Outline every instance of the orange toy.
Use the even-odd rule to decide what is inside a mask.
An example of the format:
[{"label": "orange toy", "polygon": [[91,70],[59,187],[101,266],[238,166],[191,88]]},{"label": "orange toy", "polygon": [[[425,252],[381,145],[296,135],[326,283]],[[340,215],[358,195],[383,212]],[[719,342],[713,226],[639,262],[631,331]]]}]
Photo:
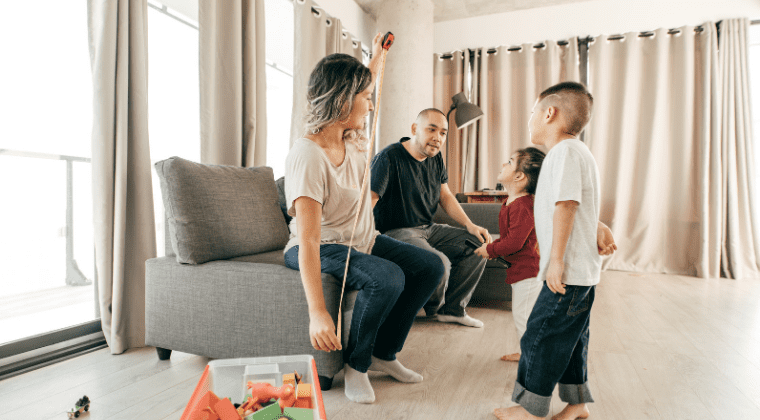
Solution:
[{"label": "orange toy", "polygon": [[312,393],[311,385],[302,383],[297,385],[296,395],[297,399],[295,403],[294,407],[301,408],[305,408],[312,409],[311,399]]},{"label": "orange toy", "polygon": [[297,399],[294,386],[289,384],[281,387],[275,387],[268,383],[255,383],[248,381],[247,386],[250,391],[252,398],[258,398],[259,401],[268,401],[273,398],[279,400],[278,402],[281,408],[292,407],[295,403]]}]

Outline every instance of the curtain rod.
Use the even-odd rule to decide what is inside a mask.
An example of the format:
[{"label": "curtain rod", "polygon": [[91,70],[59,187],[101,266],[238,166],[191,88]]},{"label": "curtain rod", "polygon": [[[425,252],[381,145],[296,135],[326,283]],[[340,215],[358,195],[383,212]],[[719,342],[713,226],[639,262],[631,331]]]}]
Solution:
[{"label": "curtain rod", "polygon": [[[578,38],[578,46],[592,42],[596,38],[589,36],[582,38]],[[453,58],[455,52],[464,52],[461,50],[456,50],[449,53],[444,53],[440,54],[439,59],[448,59]],[[654,36],[655,32],[653,31],[644,31],[639,33],[638,37],[649,37]],[[608,36],[606,39],[610,41],[623,39],[624,35],[617,34]],[[519,51],[524,47],[520,46],[513,46],[506,49],[510,52]],[[672,35],[678,34],[682,31],[679,29],[669,29],[667,34]],[[546,47],[546,44],[542,42],[533,45],[534,50]],[[486,50],[488,54],[496,53],[499,47],[491,47]],[[569,41],[565,40],[556,41],[558,46],[565,46],[569,44]],[[694,31],[698,33],[704,31],[704,29],[701,25],[695,27]],[[760,24],[760,20],[752,21],[751,24]],[[470,55],[474,54],[475,50],[470,50]]]}]

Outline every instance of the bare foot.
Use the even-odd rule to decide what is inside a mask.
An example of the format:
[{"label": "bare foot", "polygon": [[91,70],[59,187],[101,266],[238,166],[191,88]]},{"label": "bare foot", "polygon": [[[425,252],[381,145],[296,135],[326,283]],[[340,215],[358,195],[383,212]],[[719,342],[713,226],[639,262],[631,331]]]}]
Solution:
[{"label": "bare foot", "polygon": [[510,354],[502,356],[501,359],[502,361],[519,362],[520,357],[520,353],[512,353],[514,354]]},{"label": "bare foot", "polygon": [[573,405],[569,404],[559,413],[551,418],[553,420],[569,420],[584,419],[588,418],[590,414],[586,404],[577,404]]},{"label": "bare foot", "polygon": [[528,412],[521,406],[517,405],[512,407],[506,408],[499,408],[495,409],[494,414],[499,420],[543,420],[543,418],[541,417],[534,416]]}]

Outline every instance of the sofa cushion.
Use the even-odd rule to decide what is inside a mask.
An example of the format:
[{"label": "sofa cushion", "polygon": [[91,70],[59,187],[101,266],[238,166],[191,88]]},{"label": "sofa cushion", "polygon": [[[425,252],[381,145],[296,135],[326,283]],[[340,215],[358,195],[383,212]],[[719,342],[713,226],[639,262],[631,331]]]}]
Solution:
[{"label": "sofa cushion", "polygon": [[209,261],[265,252],[283,248],[289,237],[288,231],[280,207],[272,169],[268,167],[258,167],[246,168],[229,166],[200,164],[176,157],[172,157],[154,164],[160,181],[172,247],[179,263],[200,264]]},{"label": "sofa cushion", "polygon": [[287,205],[285,193],[285,182],[284,177],[281,177],[275,181],[277,187],[280,207],[286,222],[289,227],[292,218],[287,212]]}]

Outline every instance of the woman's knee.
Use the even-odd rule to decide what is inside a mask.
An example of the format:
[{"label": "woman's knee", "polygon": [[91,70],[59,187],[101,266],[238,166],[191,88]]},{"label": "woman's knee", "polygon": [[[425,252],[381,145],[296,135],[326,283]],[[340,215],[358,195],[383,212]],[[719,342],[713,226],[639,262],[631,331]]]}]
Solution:
[{"label": "woman's knee", "polygon": [[381,299],[395,301],[403,291],[405,286],[405,276],[403,271],[396,263],[385,260],[374,269],[364,273],[371,278],[370,282],[372,289],[381,296]]},{"label": "woman's knee", "polygon": [[433,282],[437,285],[439,281],[443,278],[444,274],[450,271],[451,264],[448,258],[443,253],[437,252],[432,252],[425,250],[421,250],[425,253],[421,255],[420,262],[420,273],[425,276],[430,278],[431,282]]}]

